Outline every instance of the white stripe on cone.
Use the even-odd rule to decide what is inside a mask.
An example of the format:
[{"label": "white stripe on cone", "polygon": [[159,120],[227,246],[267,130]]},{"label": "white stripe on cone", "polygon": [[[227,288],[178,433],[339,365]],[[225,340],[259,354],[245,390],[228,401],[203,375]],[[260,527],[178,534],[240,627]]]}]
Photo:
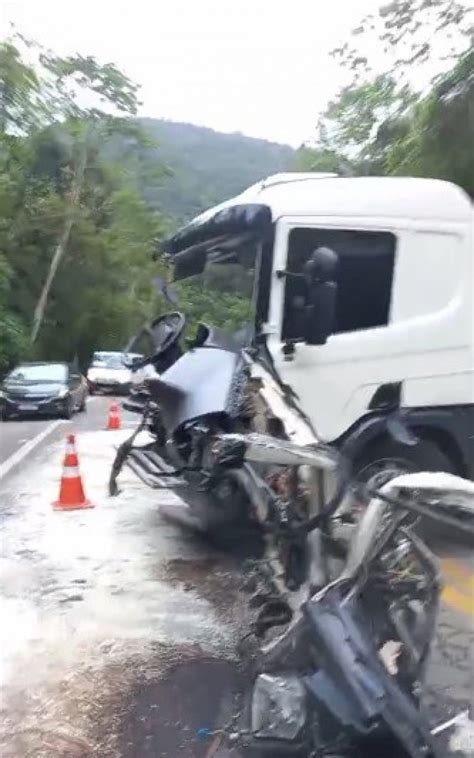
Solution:
[{"label": "white stripe on cone", "polygon": [[63,473],[62,478],[79,478],[80,474],[79,472],[79,468],[76,466],[68,466],[63,469]]}]

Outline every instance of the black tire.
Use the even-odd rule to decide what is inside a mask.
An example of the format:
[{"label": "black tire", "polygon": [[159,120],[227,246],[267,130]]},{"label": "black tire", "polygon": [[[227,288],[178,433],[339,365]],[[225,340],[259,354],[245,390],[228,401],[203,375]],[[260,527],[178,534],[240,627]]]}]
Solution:
[{"label": "black tire", "polygon": [[443,471],[449,473],[455,473],[453,462],[440,449],[435,443],[428,440],[421,440],[413,446],[404,445],[393,440],[384,439],[378,444],[372,445],[361,457],[354,467],[354,475],[357,481],[367,483],[371,481],[376,485],[380,485],[392,478],[399,473],[421,471]]},{"label": "black tire", "polygon": [[2,422],[6,422],[10,420],[11,418],[11,416],[4,410],[2,411],[0,411],[0,419]]},{"label": "black tire", "polygon": [[[408,446],[384,438],[380,443],[371,446],[354,466],[354,477],[356,481],[366,484],[370,483],[374,487],[380,486],[398,474],[422,471],[457,473],[451,459],[443,453],[435,443],[428,440],[420,440],[416,445]],[[464,543],[466,539],[465,533],[452,527],[438,524],[433,520],[421,518],[419,534],[433,547],[434,543],[445,540]]]},{"label": "black tire", "polygon": [[64,408],[61,414],[61,418],[66,419],[64,420],[69,420],[72,418],[74,411],[74,406],[73,402],[71,398],[68,398],[67,403]]}]

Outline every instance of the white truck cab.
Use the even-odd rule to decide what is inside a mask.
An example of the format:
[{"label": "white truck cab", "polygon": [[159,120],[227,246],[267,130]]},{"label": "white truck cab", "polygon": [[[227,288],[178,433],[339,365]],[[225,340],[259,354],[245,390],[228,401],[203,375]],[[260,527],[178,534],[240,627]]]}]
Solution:
[{"label": "white truck cab", "polygon": [[[345,178],[328,175],[294,173],[272,177],[197,218],[174,238],[174,254],[197,245],[211,255],[217,250],[257,242],[261,249],[257,321],[278,375],[297,395],[301,406],[320,438],[340,446],[350,443],[355,466],[365,478],[409,468],[444,469],[474,479],[474,255],[473,208],[471,200],[459,187],[444,181],[416,178],[374,177]],[[304,270],[315,251],[327,247],[337,255],[333,309],[330,326],[322,340],[308,339],[305,325]],[[413,434],[409,444],[398,442],[387,430],[387,420],[394,419],[401,415]]]}]

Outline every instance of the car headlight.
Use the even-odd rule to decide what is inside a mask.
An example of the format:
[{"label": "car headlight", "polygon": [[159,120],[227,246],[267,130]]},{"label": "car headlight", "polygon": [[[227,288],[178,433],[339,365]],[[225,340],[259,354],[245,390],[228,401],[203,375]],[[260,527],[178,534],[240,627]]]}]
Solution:
[{"label": "car headlight", "polygon": [[68,393],[68,389],[66,388],[62,388],[60,389],[59,389],[56,396],[58,399],[62,399],[66,397]]}]

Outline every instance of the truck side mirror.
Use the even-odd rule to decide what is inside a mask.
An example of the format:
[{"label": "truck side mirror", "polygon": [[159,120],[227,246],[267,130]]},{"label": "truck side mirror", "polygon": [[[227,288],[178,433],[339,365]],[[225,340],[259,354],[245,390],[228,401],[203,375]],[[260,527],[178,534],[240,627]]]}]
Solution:
[{"label": "truck side mirror", "polygon": [[314,251],[305,265],[304,274],[307,284],[307,300],[305,324],[305,342],[310,345],[320,345],[325,344],[328,338],[333,332],[335,325],[336,308],[338,287],[337,282],[338,256],[334,251],[326,247],[320,247]]}]

